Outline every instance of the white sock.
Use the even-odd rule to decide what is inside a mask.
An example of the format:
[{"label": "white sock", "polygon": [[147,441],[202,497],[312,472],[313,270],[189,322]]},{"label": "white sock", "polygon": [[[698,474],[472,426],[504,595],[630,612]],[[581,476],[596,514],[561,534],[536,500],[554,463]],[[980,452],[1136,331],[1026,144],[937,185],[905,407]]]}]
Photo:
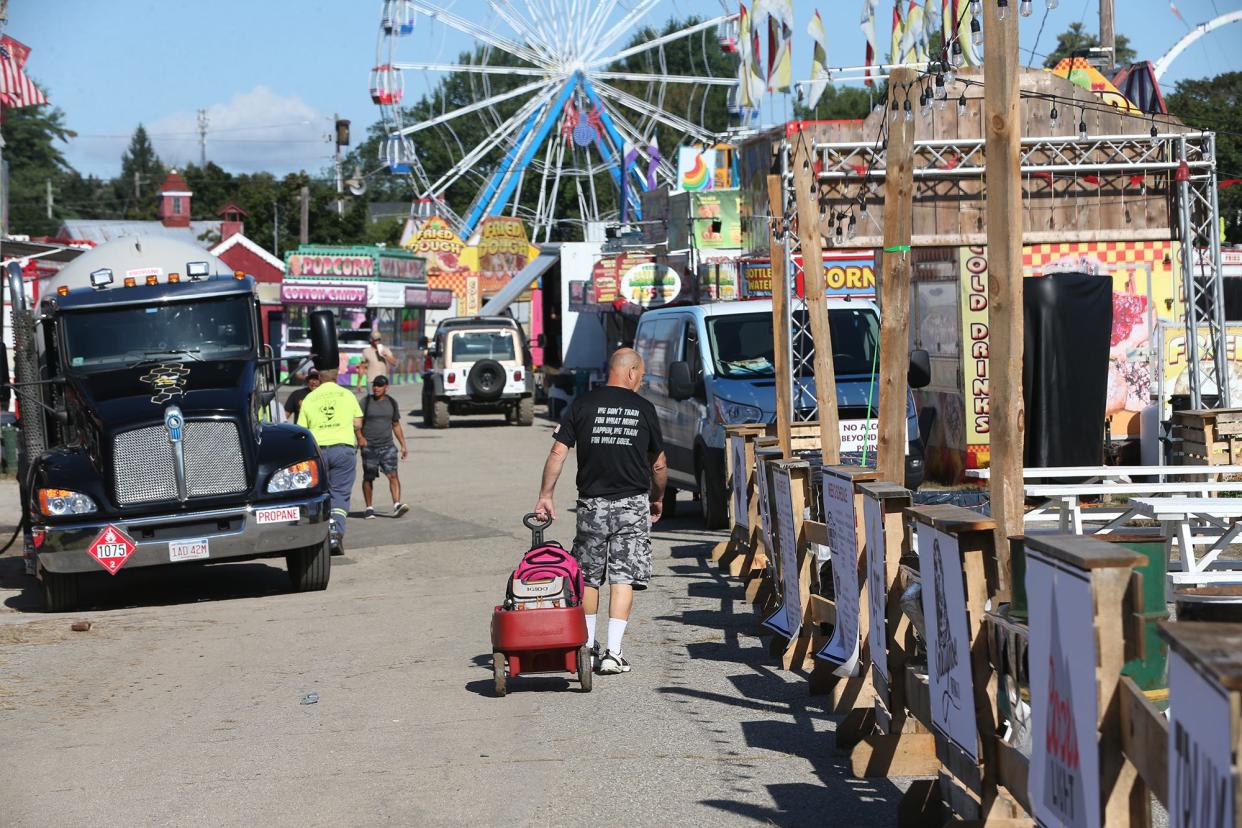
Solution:
[{"label": "white sock", "polygon": [[627,620],[614,618],[609,618],[608,627],[608,635],[607,648],[609,652],[620,655],[622,651],[622,642],[627,624]]},{"label": "white sock", "polygon": [[588,636],[587,643],[588,650],[595,645],[595,635],[597,615],[595,614],[586,614],[585,616]]}]

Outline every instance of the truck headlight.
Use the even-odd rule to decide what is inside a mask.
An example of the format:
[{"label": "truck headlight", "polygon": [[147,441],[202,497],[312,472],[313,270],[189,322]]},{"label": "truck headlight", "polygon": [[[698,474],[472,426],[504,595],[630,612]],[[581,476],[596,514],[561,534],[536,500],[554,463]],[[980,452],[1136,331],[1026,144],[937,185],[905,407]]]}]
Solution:
[{"label": "truck headlight", "polygon": [[271,477],[267,486],[267,493],[273,493],[286,492],[312,488],[318,485],[319,481],[318,465],[314,460],[297,463],[276,471]]},{"label": "truck headlight", "polygon": [[723,425],[731,425],[749,423],[763,423],[764,419],[762,410],[755,406],[731,401],[716,397],[714,403],[717,421]]},{"label": "truck headlight", "polygon": [[54,517],[89,514],[95,512],[97,507],[93,500],[87,495],[69,490],[42,488],[38,490],[39,509],[44,516]]}]

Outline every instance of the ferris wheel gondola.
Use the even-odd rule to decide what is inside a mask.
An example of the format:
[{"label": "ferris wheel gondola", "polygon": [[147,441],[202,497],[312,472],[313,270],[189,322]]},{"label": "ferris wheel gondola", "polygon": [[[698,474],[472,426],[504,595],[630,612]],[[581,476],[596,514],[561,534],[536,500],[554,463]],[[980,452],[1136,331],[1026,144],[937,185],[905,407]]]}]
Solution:
[{"label": "ferris wheel gondola", "polygon": [[[736,78],[668,72],[664,49],[673,47],[704,51],[693,63],[708,67],[707,48],[736,49],[736,14],[727,14],[659,34],[642,25],[659,0],[639,0],[629,7],[601,0],[487,0],[485,14],[471,4],[468,18],[427,0],[383,3],[376,63],[371,85],[372,99],[380,105],[387,139],[381,145],[381,162],[391,171],[411,176],[419,203],[444,205],[451,187],[469,182],[475,197],[461,216],[446,215],[463,237],[469,236],[484,217],[504,213],[525,219],[546,238],[559,220],[598,222],[617,214],[600,195],[609,186],[632,217],[641,215],[640,193],[649,187],[648,167],[657,181],[672,182],[676,175],[675,158],[665,160],[654,145],[657,126],[674,131],[681,140],[710,143],[717,137],[699,123],[707,88],[735,86]],[[441,77],[453,72],[467,81],[472,100],[451,109],[443,104],[419,109],[419,118],[400,106],[405,71]],[[421,47],[403,33],[406,9],[434,24],[423,28],[434,48],[444,41],[440,26],[471,36],[479,46],[470,62],[458,63],[407,60]],[[451,164],[430,176],[421,164],[418,147],[440,141],[449,151]],[[694,88],[686,113],[668,110],[664,91],[680,85]],[[461,143],[460,134],[479,132],[460,128],[472,120],[483,122],[485,134],[472,145]],[[557,213],[565,197],[576,197],[581,215],[571,218]],[[627,37],[631,45],[616,48]]]}]

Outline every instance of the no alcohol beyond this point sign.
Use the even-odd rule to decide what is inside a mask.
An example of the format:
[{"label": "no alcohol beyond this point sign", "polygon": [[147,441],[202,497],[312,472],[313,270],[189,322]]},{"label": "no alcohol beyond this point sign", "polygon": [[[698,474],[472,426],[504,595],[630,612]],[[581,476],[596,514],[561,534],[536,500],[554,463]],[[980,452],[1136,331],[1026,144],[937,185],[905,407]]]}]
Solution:
[{"label": "no alcohol beyond this point sign", "polygon": [[137,548],[134,542],[122,529],[110,524],[104,528],[87,549],[87,553],[111,574],[115,574],[128,560]]}]

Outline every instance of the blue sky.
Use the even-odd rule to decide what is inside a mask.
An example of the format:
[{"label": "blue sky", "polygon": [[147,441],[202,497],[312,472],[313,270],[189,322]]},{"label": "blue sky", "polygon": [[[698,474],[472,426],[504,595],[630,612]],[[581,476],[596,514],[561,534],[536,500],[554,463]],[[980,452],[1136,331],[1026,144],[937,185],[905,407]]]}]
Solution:
[{"label": "blue sky", "polygon": [[[352,120],[358,137],[379,114],[368,95],[368,71],[376,62],[380,0],[214,0],[207,2],[179,0],[10,0],[7,32],[33,48],[27,71],[44,86],[79,136],[66,147],[67,158],[81,172],[109,176],[119,172],[119,157],[138,122],[146,123],[164,160],[174,165],[198,158],[195,111],[209,110],[208,158],[235,172],[265,169],[280,173],[301,169],[318,172],[330,161],[331,146],[325,141],[334,111]],[[817,7],[826,21],[831,65],[861,64],[864,46],[858,23],[862,0],[794,0],[797,28],[794,46],[794,77],[807,77],[810,48],[804,25]],[[1116,0],[1117,31],[1127,34],[1142,58],[1155,60],[1187,30],[1170,11],[1167,0]],[[1242,22],[1204,37],[1177,60],[1163,82],[1167,92],[1178,79],[1201,77],[1242,68]],[[412,35],[402,40],[398,60],[449,61],[472,44],[470,37],[423,18]],[[1090,32],[1098,29],[1097,0],[1060,0],[1059,8],[1049,14],[1036,50],[1047,53],[1070,22],[1082,20]],[[656,26],[673,17],[720,15],[722,0],[664,0],[646,20]],[[1242,7],[1242,0],[1178,0],[1177,7],[1191,25]],[[483,0],[445,0],[443,5],[460,16],[509,33]],[[1035,15],[1022,21],[1023,58],[1034,47],[1045,2],[1035,0]],[[436,80],[407,73],[407,98],[414,98]],[[880,40],[885,43],[891,6],[880,0]],[[778,118],[786,103],[778,97],[767,113]],[[633,7],[633,0],[620,0],[618,7]]]}]

